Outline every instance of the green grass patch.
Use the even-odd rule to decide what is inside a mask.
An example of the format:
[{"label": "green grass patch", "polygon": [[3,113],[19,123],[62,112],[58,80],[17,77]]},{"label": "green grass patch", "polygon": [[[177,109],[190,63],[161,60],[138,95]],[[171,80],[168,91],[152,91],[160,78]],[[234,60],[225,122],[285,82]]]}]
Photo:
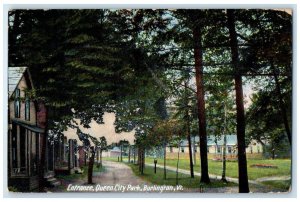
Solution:
[{"label": "green grass patch", "polygon": [[[157,167],[157,171],[155,175],[154,170],[152,167],[146,166],[143,175],[141,175],[138,169],[138,165],[130,164],[126,164],[131,167],[135,175],[139,176],[140,177],[144,180],[157,185],[171,185],[176,186],[176,172],[172,171],[167,171],[167,179],[165,180],[163,179],[164,174],[163,169]],[[191,178],[190,176],[185,174],[179,173],[178,176],[178,184],[181,185],[186,188],[200,188],[200,177],[196,176],[194,177],[196,178]],[[237,184],[231,182],[227,183],[220,181],[215,180],[211,180],[211,183],[207,185],[205,184],[201,184],[202,188],[215,188],[220,187],[237,186]]]},{"label": "green grass patch", "polygon": [[265,181],[261,183],[272,188],[274,188],[284,191],[288,191],[291,185],[291,181],[289,180],[274,180],[270,181]]},{"label": "green grass patch", "polygon": [[[118,157],[103,157],[103,160],[108,161],[119,162],[121,162],[121,158],[119,158],[119,161],[118,161]],[[122,160],[122,162],[127,163],[128,161],[128,157],[123,157]],[[129,160],[133,161],[133,157]]]},{"label": "green grass patch", "polygon": [[105,161],[109,161],[118,162],[118,158],[116,157],[103,157],[102,159]]},{"label": "green grass patch", "polygon": [[21,191],[16,188],[17,187],[11,186],[9,186],[8,189],[10,192],[19,192]]},{"label": "green grass patch", "polygon": [[[289,176],[291,172],[291,159],[277,159],[273,160],[269,159],[248,159],[247,163],[248,171],[248,177],[250,180],[254,180],[258,178],[276,176]],[[222,176],[222,162],[218,161],[214,161],[209,159],[208,162],[208,167],[209,173]],[[231,177],[238,178],[238,162],[226,162],[226,176]],[[189,159],[180,159],[179,164],[179,168],[182,169],[189,170]],[[251,167],[252,164],[269,164],[274,165],[278,167],[278,169],[263,168]],[[166,165],[168,166],[176,168],[177,160],[175,159],[167,159]],[[200,161],[197,161],[194,167],[195,172],[200,172]],[[153,158],[147,157],[145,162],[153,164]],[[158,159],[158,164],[163,166],[163,159]]]}]

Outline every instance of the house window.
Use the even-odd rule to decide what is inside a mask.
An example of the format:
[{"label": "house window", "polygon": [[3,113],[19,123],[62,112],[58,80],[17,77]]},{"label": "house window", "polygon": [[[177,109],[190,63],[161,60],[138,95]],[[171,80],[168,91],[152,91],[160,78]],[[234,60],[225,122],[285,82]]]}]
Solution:
[{"label": "house window", "polygon": [[181,152],[184,153],[184,147],[181,147]]},{"label": "house window", "polygon": [[20,118],[20,89],[17,88],[15,92],[15,99],[14,104],[15,118]]},{"label": "house window", "polygon": [[173,153],[173,147],[170,147],[170,153]]},{"label": "house window", "polygon": [[26,96],[25,101],[25,120],[28,120],[29,122],[30,118],[30,101],[29,97]]},{"label": "house window", "polygon": [[232,152],[232,147],[228,147],[228,153],[231,154]]}]

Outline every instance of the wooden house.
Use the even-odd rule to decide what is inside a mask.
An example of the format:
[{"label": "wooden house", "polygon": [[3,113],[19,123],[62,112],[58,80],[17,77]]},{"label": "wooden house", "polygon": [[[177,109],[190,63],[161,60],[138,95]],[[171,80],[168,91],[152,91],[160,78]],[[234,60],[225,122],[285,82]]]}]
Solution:
[{"label": "wooden house", "polygon": [[[34,101],[30,96],[34,88],[30,73],[27,67],[8,67],[8,96],[9,100],[8,107],[8,119],[9,123],[8,132],[8,186],[15,188],[20,191],[27,191],[37,189],[39,185],[39,168],[41,160],[42,141],[45,134],[46,117],[45,108],[42,102]],[[51,175],[51,171],[54,168],[52,156],[53,152],[53,148],[47,140],[46,151],[46,161],[45,168],[46,178],[50,179]]]}]

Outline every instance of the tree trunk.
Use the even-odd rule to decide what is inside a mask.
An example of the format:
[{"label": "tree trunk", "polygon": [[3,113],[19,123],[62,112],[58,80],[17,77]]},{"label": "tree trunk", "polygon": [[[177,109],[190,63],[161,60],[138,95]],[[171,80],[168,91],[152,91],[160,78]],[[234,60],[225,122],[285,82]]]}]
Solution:
[{"label": "tree trunk", "polygon": [[131,153],[131,148],[129,144],[128,155],[128,163],[130,163]]},{"label": "tree trunk", "polygon": [[61,167],[62,157],[62,139],[61,135],[59,135],[58,140],[58,166]]},{"label": "tree trunk", "polygon": [[100,159],[99,153],[99,149],[98,147],[96,151],[97,157],[96,155],[97,163],[98,168],[100,166],[100,162],[99,159],[100,161],[99,157]]},{"label": "tree trunk", "polygon": [[222,157],[223,155],[222,162],[222,176],[221,180],[225,182],[227,182],[226,177],[226,150],[227,142],[226,144],[227,138],[226,140],[226,135],[224,132],[224,137],[223,142],[224,140],[223,146],[223,150]]},{"label": "tree trunk", "polygon": [[84,151],[84,164],[86,167],[87,163],[87,153],[88,152]]},{"label": "tree trunk", "polygon": [[44,176],[45,167],[46,151],[46,143],[47,139],[46,132],[45,133],[41,135],[42,139],[41,150],[41,157],[39,169],[39,192],[44,192],[45,185]]},{"label": "tree trunk", "polygon": [[279,101],[279,105],[282,116],[283,121],[287,135],[290,145],[292,144],[292,141],[290,128],[288,122],[287,114],[286,109],[283,102],[283,98],[281,93],[281,89],[277,74],[273,63],[271,60],[271,66],[273,73],[276,87],[276,91],[278,95]]},{"label": "tree trunk", "polygon": [[92,184],[93,183],[92,179],[93,173],[93,169],[95,154],[95,152],[92,147],[92,154],[90,158],[89,158],[88,173],[88,184]]},{"label": "tree trunk", "polygon": [[143,166],[143,172],[144,174],[145,166],[145,155],[146,151],[147,150],[143,149],[143,162],[142,160]]},{"label": "tree trunk", "polygon": [[179,162],[180,148],[181,144],[179,142],[178,147],[179,148],[178,151],[177,160],[176,173],[176,185],[178,185],[178,172]]},{"label": "tree trunk", "polygon": [[191,140],[190,133],[189,133],[187,138],[188,138],[189,155],[190,165],[190,172],[191,178],[194,178],[194,173],[193,164],[193,160],[192,151],[193,153],[192,149]]},{"label": "tree trunk", "polygon": [[202,55],[201,42],[201,37],[200,28],[196,27],[193,31],[194,49],[195,66],[196,76],[197,98],[198,115],[198,119],[200,138],[200,146],[201,168],[201,182],[205,183],[209,183],[210,181],[208,173],[208,169],[207,148],[207,140],[206,127],[205,106],[204,94],[203,75]]},{"label": "tree trunk", "polygon": [[237,130],[238,152],[238,157],[239,189],[239,193],[248,193],[249,191],[248,177],[247,166],[246,152],[245,137],[245,117],[244,112],[243,93],[242,80],[241,73],[238,66],[238,58],[237,35],[235,29],[234,14],[232,9],[228,9],[227,12],[228,22],[228,26],[230,37],[230,42],[232,59],[232,63],[235,73],[235,86],[236,98],[237,120],[236,118],[237,124]]},{"label": "tree trunk", "polygon": [[275,147],[274,142],[273,140],[271,146],[272,144],[272,160],[276,159],[275,158]]},{"label": "tree trunk", "polygon": [[102,169],[102,149],[100,149],[100,166]]},{"label": "tree trunk", "polygon": [[[45,168],[46,152],[46,148],[48,129],[48,110],[49,109],[45,108],[45,130],[44,134],[42,134],[41,157],[39,165],[39,170],[38,174],[39,178],[39,192],[44,192],[45,185],[44,174]],[[39,143],[40,145],[40,142]]]},{"label": "tree trunk", "polygon": [[133,159],[134,157],[133,162],[135,165],[136,161],[136,147],[134,146],[133,151],[133,153],[134,151],[133,156],[134,154]]},{"label": "tree trunk", "polygon": [[145,155],[144,151],[145,153],[144,148],[142,148],[141,151],[141,158],[140,162],[141,166],[141,173],[143,176],[144,172],[144,155]]},{"label": "tree trunk", "polygon": [[139,167],[139,169],[140,173],[141,171],[141,148],[139,145],[138,152],[138,161],[137,159]]},{"label": "tree trunk", "polygon": [[187,86],[187,80],[185,83],[185,112],[186,124],[186,128],[188,143],[189,152],[190,168],[190,172],[191,178],[194,178],[193,160],[192,151],[191,139],[190,130],[190,123],[189,112],[188,103]]},{"label": "tree trunk", "polygon": [[227,117],[226,108],[226,104],[224,104],[224,121],[223,136],[224,136],[223,143],[223,150],[222,167],[222,176],[221,180],[225,182],[227,182],[226,177],[226,155],[227,139],[226,131]]},{"label": "tree trunk", "polygon": [[196,163],[196,150],[197,148],[195,136],[192,138],[194,139],[193,142],[194,142],[193,147],[194,161],[194,165],[196,165],[197,161]]},{"label": "tree trunk", "polygon": [[122,162],[123,161],[122,156],[123,158],[123,144],[121,142],[120,150],[121,148],[121,152],[120,161]]},{"label": "tree trunk", "polygon": [[164,145],[164,180],[166,180],[167,173],[166,168],[166,142]]}]

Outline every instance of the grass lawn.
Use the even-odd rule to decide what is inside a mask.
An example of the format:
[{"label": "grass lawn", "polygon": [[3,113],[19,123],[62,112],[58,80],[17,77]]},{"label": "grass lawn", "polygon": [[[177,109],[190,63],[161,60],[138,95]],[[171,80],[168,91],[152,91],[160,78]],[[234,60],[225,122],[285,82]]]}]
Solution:
[{"label": "grass lawn", "polygon": [[[171,171],[167,171],[167,178],[165,181],[163,178],[163,169],[157,167],[157,171],[155,175],[154,170],[152,167],[146,166],[143,175],[141,175],[138,169],[138,165],[130,164],[126,164],[131,167],[135,175],[139,176],[140,177],[146,181],[159,185],[171,185],[176,186],[176,172]],[[196,178],[192,178],[191,179],[189,175],[179,173],[178,176],[178,184],[181,185],[186,188],[200,188],[200,178],[196,176],[194,177]],[[220,181],[212,180],[211,179],[211,183],[207,185],[202,185],[202,188],[213,188],[220,187],[237,186],[237,184],[233,183],[225,183]]]},{"label": "grass lawn", "polygon": [[[286,176],[290,175],[290,165],[291,161],[288,159],[277,159],[273,160],[265,159],[248,159],[248,171],[249,179],[253,180],[259,178],[263,177],[282,176]],[[153,167],[146,166],[144,175],[141,175],[138,170],[138,165],[128,164],[128,159],[123,157],[123,163],[125,163],[132,168],[133,172],[138,176],[149,182],[160,185],[176,185],[176,172],[172,171],[167,171],[167,180],[163,180],[163,168],[157,168],[157,172],[158,173],[154,174]],[[290,186],[290,180],[274,180],[270,181],[266,181],[261,183],[267,188],[271,190],[274,189],[283,191],[287,191]],[[199,188],[200,184],[199,183],[200,179],[196,175],[194,179],[191,179],[189,175],[179,173],[179,184],[187,188]],[[222,162],[215,161],[209,160],[209,172],[213,174],[220,175],[222,174]],[[226,175],[232,177],[238,178],[238,167],[237,162],[227,162],[227,171]],[[234,186],[238,185],[233,183],[225,184],[222,182],[211,179],[212,183],[209,185],[204,185],[203,188],[223,187]],[[278,169],[266,168],[261,168],[249,167],[253,164],[269,164],[273,165],[278,166]],[[189,159],[180,159],[179,164],[179,168],[189,170]],[[177,161],[174,159],[167,159],[167,166],[171,166],[176,168]],[[115,156],[110,158],[105,158],[105,160],[118,162],[118,160]],[[146,157],[146,163],[153,163],[153,158]],[[196,172],[200,172],[200,165],[196,163],[195,170]],[[163,165],[163,159],[158,159],[158,164]],[[257,189],[256,185],[252,185],[255,189]]]},{"label": "grass lawn", "polygon": [[[118,162],[118,157],[103,157],[103,160],[110,161]],[[128,163],[128,157],[123,157],[122,160],[122,162],[127,163]],[[131,161],[133,161],[133,157],[132,156]],[[119,162],[121,162],[120,158],[119,157]],[[137,158],[136,159],[137,161]]]},{"label": "grass lawn", "polygon": [[[248,176],[250,180],[254,180],[258,178],[276,176],[289,176],[291,173],[291,159],[277,159],[273,160],[269,159],[248,159],[247,165],[248,169]],[[209,173],[217,175],[222,175],[222,162],[216,161],[208,159],[208,165]],[[238,162],[226,162],[226,176],[231,177],[238,178]],[[179,168],[189,170],[189,159],[179,159]],[[249,167],[253,164],[269,164],[274,165],[278,167],[277,169],[269,168],[257,168]],[[166,165],[176,168],[177,160],[173,159],[167,159]],[[200,172],[200,166],[198,160],[197,163],[194,167],[196,172]],[[153,158],[147,157],[146,159],[146,163],[153,163]],[[163,159],[158,159],[158,164],[163,165]]]},{"label": "grass lawn", "polygon": [[261,183],[263,184],[270,187],[275,188],[282,190],[289,190],[291,183],[291,181],[289,180],[275,180],[271,181],[265,181]]}]

